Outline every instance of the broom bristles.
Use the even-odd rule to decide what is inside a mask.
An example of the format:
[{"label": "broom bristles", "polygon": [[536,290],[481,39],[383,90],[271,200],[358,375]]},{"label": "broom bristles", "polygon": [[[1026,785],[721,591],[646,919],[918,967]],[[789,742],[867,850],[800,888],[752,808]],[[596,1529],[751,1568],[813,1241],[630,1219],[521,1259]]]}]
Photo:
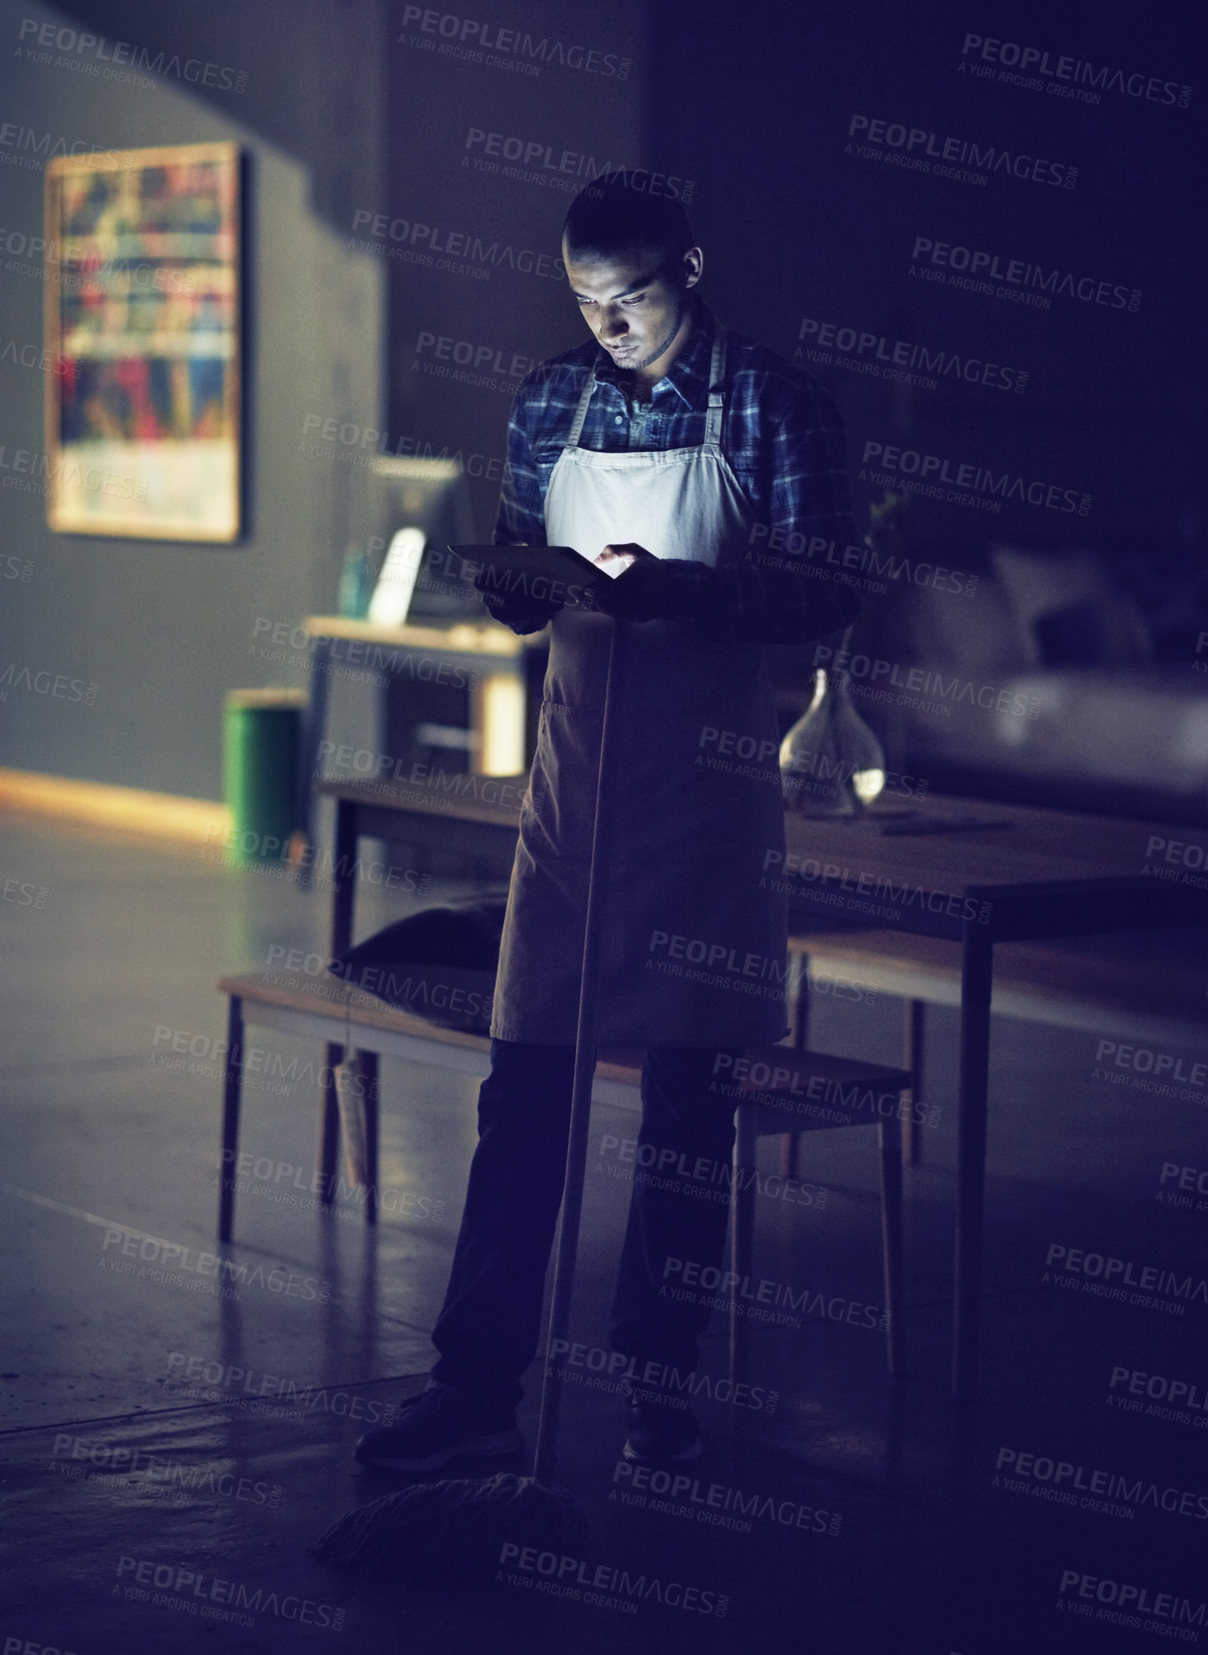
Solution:
[{"label": "broom bristles", "polygon": [[374,1500],[342,1517],[324,1533],[314,1552],[320,1562],[390,1583],[467,1585],[488,1583],[499,1568],[504,1543],[583,1558],[587,1544],[587,1521],[574,1497],[512,1473],[500,1473],[488,1479],[458,1479],[412,1485]]}]

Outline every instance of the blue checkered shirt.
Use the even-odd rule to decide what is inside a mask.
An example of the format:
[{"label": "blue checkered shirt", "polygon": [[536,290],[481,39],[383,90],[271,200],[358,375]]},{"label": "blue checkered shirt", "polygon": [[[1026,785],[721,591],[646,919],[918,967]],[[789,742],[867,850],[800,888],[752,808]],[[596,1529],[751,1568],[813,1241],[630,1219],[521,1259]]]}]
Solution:
[{"label": "blue checkered shirt", "polygon": [[[842,547],[857,543],[847,489],[843,430],[832,398],[811,375],[749,339],[726,328],[725,400],[721,447],[758,525],[743,562],[720,569],[683,560],[662,560],[652,579],[658,615],[784,645],[807,642],[849,624],[860,606],[851,588],[828,580],[816,563],[767,548],[800,549],[815,535]],[[698,302],[693,334],[646,404],[633,408],[618,383],[623,377],[607,353],[592,340],[546,362],[526,376],[516,391],[509,423],[508,456],[494,538],[496,544],[546,545],[544,502],[550,476],[566,442],[586,376],[595,368],[600,382],[592,394],[580,440],[581,447],[607,452],[695,447],[703,443],[712,340],[719,322]],[[543,623],[547,613],[520,609],[498,615],[517,631],[532,631]]]}]

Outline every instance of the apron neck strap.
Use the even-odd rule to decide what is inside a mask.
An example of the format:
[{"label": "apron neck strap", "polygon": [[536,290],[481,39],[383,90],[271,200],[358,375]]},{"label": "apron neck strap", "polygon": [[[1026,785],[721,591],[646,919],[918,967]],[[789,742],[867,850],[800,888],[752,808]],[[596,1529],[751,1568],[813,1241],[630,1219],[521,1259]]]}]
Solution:
[{"label": "apron neck strap", "polygon": [[[714,453],[719,452],[724,406],[723,398],[726,358],[724,333],[720,325],[715,323],[715,333],[710,360],[708,400],[703,448]],[[593,391],[597,382],[594,366],[586,378],[564,449],[572,451],[577,448]]]},{"label": "apron neck strap", "polygon": [[715,333],[710,364],[708,401],[703,448],[712,453],[719,452],[723,413],[723,398],[726,357],[724,333],[720,324],[715,322]]},{"label": "apron neck strap", "polygon": [[577,448],[587,412],[591,396],[597,382],[594,366],[591,372],[587,375],[567,441],[565,445],[565,451],[572,451]]}]

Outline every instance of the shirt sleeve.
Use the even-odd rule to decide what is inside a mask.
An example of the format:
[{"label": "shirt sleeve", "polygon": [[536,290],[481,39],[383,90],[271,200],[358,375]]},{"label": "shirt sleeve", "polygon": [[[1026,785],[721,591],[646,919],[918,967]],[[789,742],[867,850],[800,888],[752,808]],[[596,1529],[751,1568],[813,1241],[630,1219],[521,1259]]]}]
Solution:
[{"label": "shirt sleeve", "polygon": [[857,542],[848,489],[845,438],[838,410],[831,395],[818,383],[783,382],[756,412],[768,434],[768,462],[763,484],[767,507],[766,536],[759,534],[751,541],[762,564],[803,564],[810,539],[821,538],[841,549]]},{"label": "shirt sleeve", "polygon": [[[545,545],[544,504],[539,474],[533,459],[528,424],[534,394],[528,378],[516,390],[509,418],[507,460],[504,467],[499,508],[492,540],[495,545]],[[523,595],[508,596],[494,591],[483,595],[483,602],[493,617],[521,636],[533,633],[545,626],[559,606]]]},{"label": "shirt sleeve", "polygon": [[535,399],[535,388],[528,377],[516,390],[509,417],[506,461],[503,473],[500,502],[493,537],[494,544],[546,545],[543,495],[539,473],[533,457],[529,422]]}]

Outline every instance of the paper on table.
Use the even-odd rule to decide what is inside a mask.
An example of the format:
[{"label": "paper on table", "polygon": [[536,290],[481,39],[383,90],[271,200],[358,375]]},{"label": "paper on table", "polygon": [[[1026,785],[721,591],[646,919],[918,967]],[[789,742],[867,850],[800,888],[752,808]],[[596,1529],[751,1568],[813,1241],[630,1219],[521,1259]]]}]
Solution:
[{"label": "paper on table", "polygon": [[1013,826],[1011,819],[973,816],[951,817],[923,812],[904,812],[884,821],[877,821],[875,815],[863,819],[872,822],[879,834],[897,836],[976,831]]}]

